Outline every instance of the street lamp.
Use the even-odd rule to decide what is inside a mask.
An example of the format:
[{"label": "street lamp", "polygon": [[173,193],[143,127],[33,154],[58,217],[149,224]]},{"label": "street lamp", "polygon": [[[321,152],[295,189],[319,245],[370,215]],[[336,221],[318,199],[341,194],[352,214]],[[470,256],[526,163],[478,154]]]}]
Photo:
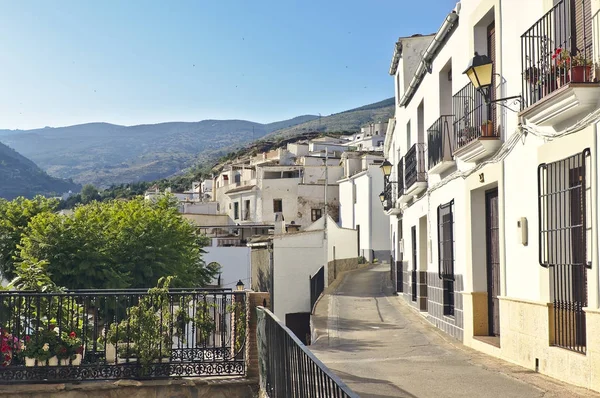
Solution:
[{"label": "street lamp", "polygon": [[239,280],[236,285],[237,292],[238,291],[244,291],[244,283],[240,280]]},{"label": "street lamp", "polygon": [[380,168],[382,171],[384,175],[384,177],[389,177],[391,173],[392,165],[387,159],[381,164]]},{"label": "street lamp", "polygon": [[521,96],[514,96],[491,100],[490,95],[490,90],[492,85],[493,73],[493,61],[486,55],[479,55],[476,51],[467,68],[463,73],[467,75],[476,90],[482,94],[487,105],[488,104],[513,99],[521,100]]},{"label": "street lamp", "polygon": [[380,200],[382,204],[383,204],[383,203],[385,200],[385,192],[381,192],[379,195]]}]

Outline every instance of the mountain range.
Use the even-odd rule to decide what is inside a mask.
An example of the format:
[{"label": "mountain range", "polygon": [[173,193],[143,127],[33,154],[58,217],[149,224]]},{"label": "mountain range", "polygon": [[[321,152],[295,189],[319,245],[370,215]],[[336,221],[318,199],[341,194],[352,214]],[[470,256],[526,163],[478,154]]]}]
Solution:
[{"label": "mountain range", "polygon": [[271,139],[285,139],[308,132],[328,132],[357,131],[367,123],[386,120],[394,114],[393,98],[328,116],[305,115],[286,120],[265,124],[242,120],[205,120],[198,122],[175,122],[130,126],[126,126],[104,123],[92,123],[63,127],[49,127],[31,130],[0,130],[0,141],[31,160],[53,177],[68,179],[80,184],[90,183],[100,187],[129,182],[149,181],[176,175],[193,165],[215,161],[218,157],[240,148],[246,144],[264,137]]}]

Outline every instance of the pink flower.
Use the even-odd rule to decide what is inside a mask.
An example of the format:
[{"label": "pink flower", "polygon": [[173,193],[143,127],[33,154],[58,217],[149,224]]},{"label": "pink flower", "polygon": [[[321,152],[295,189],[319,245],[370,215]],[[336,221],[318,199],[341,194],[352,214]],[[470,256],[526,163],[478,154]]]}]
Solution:
[{"label": "pink flower", "polygon": [[76,337],[76,334],[73,330],[71,333],[70,331],[69,337],[74,338]]}]

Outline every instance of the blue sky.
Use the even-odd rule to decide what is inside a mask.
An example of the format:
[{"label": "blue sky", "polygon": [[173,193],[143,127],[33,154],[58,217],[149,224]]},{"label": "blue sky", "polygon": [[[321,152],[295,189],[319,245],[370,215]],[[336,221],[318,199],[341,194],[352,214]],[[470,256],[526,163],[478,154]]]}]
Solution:
[{"label": "blue sky", "polygon": [[304,114],[330,114],[393,96],[393,82],[387,74],[395,42],[399,36],[434,33],[455,4],[456,0],[365,0],[289,1],[285,0],[107,1],[18,1],[4,0],[0,12],[0,51],[0,128],[22,129],[100,121],[127,125],[168,121],[193,121],[205,119],[244,119],[262,122],[276,121]]}]

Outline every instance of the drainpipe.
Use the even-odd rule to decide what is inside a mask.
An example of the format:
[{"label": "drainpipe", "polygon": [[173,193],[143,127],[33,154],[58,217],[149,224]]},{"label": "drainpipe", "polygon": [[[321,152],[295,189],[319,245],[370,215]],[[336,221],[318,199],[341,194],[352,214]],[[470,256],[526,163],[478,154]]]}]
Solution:
[{"label": "drainpipe", "polygon": [[[591,207],[593,216],[592,219],[595,220],[594,225],[592,225],[592,247],[596,247],[592,252],[592,261],[593,279],[598,284],[599,278],[599,262],[600,254],[598,245],[594,244],[599,240],[598,231],[599,224],[598,207],[598,185],[599,181],[598,174],[598,168],[599,164],[598,159],[598,141],[597,134],[599,133],[598,128],[598,122],[593,127],[593,144],[594,150],[592,159],[593,159],[592,171],[594,175],[592,189],[592,198],[595,198]],[[597,309],[600,301],[599,292],[600,294],[600,286],[597,286],[593,297],[593,302],[588,302],[588,307]]]},{"label": "drainpipe", "polygon": [[[367,233],[368,237],[368,249],[373,253],[372,241],[372,237],[374,229],[372,223],[372,177],[369,170],[367,165],[368,188],[368,229]],[[375,259],[371,258],[371,262]]]}]

